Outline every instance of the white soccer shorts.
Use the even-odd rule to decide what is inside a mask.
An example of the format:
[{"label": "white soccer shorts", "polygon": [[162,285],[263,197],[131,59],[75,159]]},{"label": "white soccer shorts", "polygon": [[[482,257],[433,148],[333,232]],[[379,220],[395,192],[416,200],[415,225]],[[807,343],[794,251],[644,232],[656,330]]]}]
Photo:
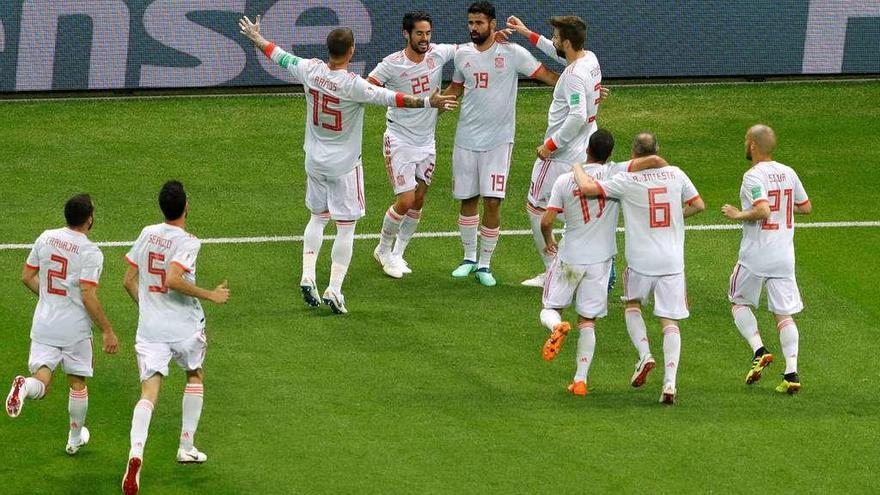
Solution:
[{"label": "white soccer shorts", "polygon": [[472,198],[478,196],[503,199],[505,197],[513,145],[512,143],[506,143],[487,151],[473,151],[455,146],[453,153],[453,197],[460,200]]},{"label": "white soccer shorts", "polygon": [[207,350],[207,338],[204,330],[200,330],[187,339],[179,342],[166,343],[162,342],[147,342],[136,339],[135,349],[141,382],[158,373],[164,376],[169,376],[169,362],[173,359],[182,370],[193,371],[202,368]]},{"label": "white soccer shorts", "polygon": [[730,278],[730,286],[728,296],[730,302],[734,304],[747,305],[758,308],[762,287],[766,284],[768,298],[768,308],[772,313],[780,315],[792,315],[802,311],[803,305],[795,277],[768,278],[759,276],[753,273],[744,266],[738,263],[734,268]]},{"label": "white soccer shorts", "polygon": [[568,307],[574,297],[576,311],[580,316],[592,319],[604,317],[607,313],[608,287],[608,281],[612,266],[612,260],[591,264],[566,264],[556,257],[547,273],[542,301],[545,309],[563,309]]},{"label": "white soccer shorts", "polygon": [[564,163],[551,160],[537,159],[533,166],[530,186],[527,197],[528,202],[532,205],[545,210],[550,198],[553,186],[559,176],[567,172],[571,171],[571,167],[568,163]]},{"label": "white soccer shorts", "polygon": [[87,338],[69,346],[59,347],[48,345],[33,341],[31,343],[28,366],[32,375],[40,368],[46,365],[53,373],[60,362],[66,374],[87,377],[93,377],[93,361],[92,338]]},{"label": "white soccer shorts", "polygon": [[355,221],[365,216],[365,200],[362,163],[358,163],[350,172],[337,177],[329,177],[321,175],[314,175],[307,173],[306,206],[313,214],[318,215],[329,211],[331,220]]},{"label": "white soccer shorts", "polygon": [[417,147],[405,144],[392,133],[386,131],[384,135],[384,154],[387,173],[395,195],[414,190],[418,179],[430,187],[435,167],[436,159],[434,146]]},{"label": "white soccer shorts", "polygon": [[654,296],[654,316],[676,320],[688,319],[689,314],[685,276],[683,272],[675,274],[656,276],[641,274],[628,267],[623,275],[624,295],[620,298],[625,302],[638,300],[643,305],[647,303],[652,292]]}]

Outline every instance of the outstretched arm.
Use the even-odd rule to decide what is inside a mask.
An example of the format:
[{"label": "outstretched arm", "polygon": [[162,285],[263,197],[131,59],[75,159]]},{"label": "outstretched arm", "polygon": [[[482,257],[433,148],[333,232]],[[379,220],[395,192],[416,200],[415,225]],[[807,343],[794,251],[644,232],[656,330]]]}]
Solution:
[{"label": "outstretched arm", "polygon": [[516,16],[510,16],[507,20],[507,28],[528,39],[531,44],[535,46],[546,55],[563,66],[567,65],[566,59],[558,55],[552,41],[541,35],[533,32]]},{"label": "outstretched arm", "polygon": [[257,15],[254,22],[253,22],[246,16],[240,19],[239,22],[240,33],[250,39],[255,46],[257,48],[261,51],[265,51],[266,47],[270,46],[270,42],[263,37],[260,33],[260,22],[261,16]]},{"label": "outstretched arm", "polygon": [[602,189],[583,169],[582,164],[578,163],[571,167],[572,169],[575,181],[582,195],[589,197],[594,197],[602,195]]}]

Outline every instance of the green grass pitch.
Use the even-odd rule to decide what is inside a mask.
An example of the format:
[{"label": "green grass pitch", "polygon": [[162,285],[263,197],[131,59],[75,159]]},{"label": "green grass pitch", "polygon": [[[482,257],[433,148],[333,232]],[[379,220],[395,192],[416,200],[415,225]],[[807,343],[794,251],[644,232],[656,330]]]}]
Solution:
[{"label": "green grass pitch", "polygon": [[[152,422],[141,480],[143,494],[346,493],[813,493],[877,491],[880,453],[880,400],[876,361],[878,228],[800,229],[796,236],[798,279],[807,309],[799,316],[802,393],[791,398],[773,392],[783,366],[778,361],[755,387],[743,385],[751,353],[732,323],[725,293],[741,235],[737,231],[688,231],[685,251],[692,317],[683,323],[678,405],[659,406],[660,372],[641,390],[627,384],[636,355],[625,332],[621,305],[614,296],[607,318],[599,322],[588,397],[575,399],[564,390],[574,371],[573,341],[552,364],[541,361],[540,291],[518,285],[541,267],[529,236],[502,236],[493,262],[500,286],[490,289],[448,276],[462,256],[457,238],[414,239],[407,254],[415,273],[399,281],[386,278],[370,257],[375,241],[359,240],[344,291],[351,314],[344,318],[306,309],[299,299],[300,244],[204,245],[199,262],[199,283],[209,287],[228,277],[233,299],[224,308],[206,304],[209,340],[204,411],[195,443],[211,458],[204,466],[178,466],[175,461],[184,375],[176,369],[166,381]],[[89,191],[98,205],[93,240],[130,242],[144,225],[161,221],[155,198],[162,181],[177,177],[186,184],[192,205],[188,229],[201,238],[301,234],[306,220],[302,145],[305,101],[301,98],[265,97],[0,103],[0,243],[31,243],[43,229],[62,224],[61,204],[75,192]],[[775,127],[780,139],[777,159],[798,169],[816,211],[798,222],[880,220],[876,168],[880,160],[880,82],[635,88],[615,87],[598,120],[618,138],[614,159],[627,159],[630,138],[641,129],[657,132],[663,156],[688,171],[709,207],[689,223],[724,224],[718,208],[725,202],[736,203],[745,162],[742,141],[747,126],[761,121]],[[0,418],[0,494],[117,493],[125,465],[131,415],[139,390],[133,347],[137,312],[122,288],[124,248],[104,248],[106,262],[99,294],[122,343],[118,356],[96,353],[96,376],[89,382],[91,443],[74,459],[65,455],[67,390],[61,375],[44,401],[26,403],[20,419]],[[18,281],[26,250],[0,250],[0,385],[26,371],[30,325],[35,299]],[[527,229],[524,201],[535,149],[543,137],[550,91],[525,89],[519,93],[516,146],[502,228]],[[381,155],[384,110],[367,110],[364,144],[368,214],[357,233],[376,233],[392,197]],[[438,130],[438,167],[419,230],[455,231],[457,208],[451,197],[450,158],[456,115],[442,115]],[[764,308],[756,312],[765,342],[775,352],[780,348],[771,318]],[[647,319],[653,352],[662,356],[659,323]],[[321,289],[328,279],[330,242],[325,242],[319,267]]]}]

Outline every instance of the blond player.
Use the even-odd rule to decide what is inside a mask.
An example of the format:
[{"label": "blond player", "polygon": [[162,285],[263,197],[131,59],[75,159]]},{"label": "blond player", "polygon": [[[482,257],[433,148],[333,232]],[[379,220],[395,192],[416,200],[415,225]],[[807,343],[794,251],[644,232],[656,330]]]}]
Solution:
[{"label": "blond player", "polygon": [[526,37],[543,52],[554,60],[566,66],[555,86],[552,101],[548,111],[548,124],[543,143],[536,149],[537,159],[533,166],[526,207],[532,229],[535,246],[544,264],[544,272],[522,283],[527,286],[542,287],[553,256],[545,252],[545,240],[541,229],[542,218],[557,177],[571,170],[572,164],[585,162],[585,152],[590,136],[597,128],[596,118],[601,97],[601,71],[599,63],[594,53],[585,49],[586,33],[586,24],[579,16],[556,16],[549,19],[553,30],[552,41],[530,30],[517,17],[509,17],[507,26]]},{"label": "blond player", "polygon": [[[436,163],[435,132],[438,110],[433,108],[417,109],[389,107],[386,114],[386,130],[383,137],[383,147],[387,174],[396,198],[385,214],[380,234],[380,241],[372,254],[388,276],[398,279],[412,271],[403,258],[406,249],[419,224],[424,200],[432,179]],[[367,77],[369,82],[396,92],[409,92],[416,96],[428,95],[441,87],[443,66],[455,57],[456,44],[431,44],[432,20],[428,12],[416,10],[405,13],[402,24],[403,35],[407,42],[405,48],[384,58]]]},{"label": "blond player", "polygon": [[[451,273],[453,277],[462,278],[474,273],[478,281],[485,286],[494,286],[496,281],[490,267],[491,259],[496,247],[500,231],[500,205],[506,194],[515,128],[515,112],[519,74],[537,79],[549,85],[555,84],[559,75],[545,68],[524,47],[495,40],[496,27],[495,8],[490,2],[481,1],[472,4],[468,10],[468,25],[472,42],[458,47],[454,61],[455,69],[452,82],[445,93],[463,97],[453,153],[453,197],[462,201],[458,222],[464,254],[463,262]],[[483,201],[483,216],[481,224],[478,210],[481,197]],[[478,226],[479,230],[479,258],[478,253]]]},{"label": "blond player", "polygon": [[32,377],[16,376],[6,400],[6,412],[11,417],[17,417],[21,412],[26,399],[38,400],[44,398],[59,362],[67,375],[70,388],[68,406],[70,428],[66,448],[67,454],[74,455],[90,440],[89,430],[84,426],[88,405],[87,378],[93,376],[92,326],[94,321],[102,330],[103,352],[116,354],[118,346],[117,338],[97,296],[97,290],[103,266],[103,256],[99,248],[87,236],[94,222],[94,208],[89,195],[82,194],[73,197],[66,202],[64,209],[66,227],[44,231],[35,241],[22,272],[22,281],[26,287],[39,296],[32,323],[30,352],[28,364]]},{"label": "blond player", "polygon": [[[281,49],[260,35],[260,16],[252,23],[246,16],[239,21],[240,31],[265,55],[289,71],[303,83],[307,104],[304,147],[307,178],[306,205],[312,214],[304,232],[303,255],[303,272],[300,284],[304,302],[311,307],[318,307],[322,299],[336,314],[348,313],[341,288],[351,260],[356,222],[366,213],[361,160],[364,104],[414,108],[441,107],[448,109],[457,106],[454,98],[443,96],[437,90],[429,96],[414,96],[377,87],[347,69],[355,50],[354,36],[349,28],[335,28],[327,35],[327,46],[330,57],[327,63],[317,59],[302,59]],[[332,248],[330,282],[321,299],[318,295],[315,268],[323,237],[324,229],[330,219],[336,223],[337,235]]]},{"label": "blond player", "polygon": [[776,390],[784,393],[795,394],[801,386],[797,370],[799,335],[798,329],[791,315],[801,312],[803,306],[795,277],[794,214],[811,214],[812,205],[796,172],[791,168],[773,160],[772,155],[776,145],[776,136],[772,129],[764,125],[755,125],[748,130],[745,139],[745,153],[752,166],[744,175],[740,192],[741,210],[726,203],[721,211],[728,219],[743,222],[743,234],[738,261],[730,278],[729,298],[735,324],[741,334],[751,346],[753,353],[752,366],[746,377],[746,383],[751,384],[759,380],[763,369],[773,361],[773,357],[763,345],[756,319],[749,306],[757,308],[763,286],[767,288],[769,310],[774,314],[786,365],[783,380]]},{"label": "blond player", "polygon": [[[557,356],[572,325],[561,320],[561,311],[569,306],[574,298],[578,316],[579,339],[577,345],[575,377],[567,389],[574,394],[582,396],[588,393],[587,377],[595,346],[595,320],[607,314],[607,281],[617,249],[616,242],[616,228],[618,223],[619,201],[600,197],[590,199],[581,194],[572,172],[567,172],[558,177],[554,184],[541,225],[546,244],[545,251],[554,258],[549,270],[542,301],[541,321],[551,333],[544,346],[542,356],[548,362]],[[668,164],[661,158],[655,155],[634,159],[628,163],[617,164],[608,161],[614,146],[613,136],[606,129],[598,129],[590,138],[584,171],[595,180],[606,180],[623,171],[634,171],[652,167],[663,167]],[[558,214],[562,214],[565,224],[563,237],[558,247],[551,230]]]},{"label": "blond player", "polygon": [[[684,270],[684,219],[704,210],[705,206],[692,182],[681,169],[671,166],[661,168],[629,173],[621,173],[608,180],[593,181],[580,167],[574,167],[573,171],[581,192],[589,197],[616,198],[622,202],[625,225],[625,251],[628,267],[624,275],[625,319],[628,333],[640,355],[631,382],[634,387],[642,386],[655,362],[650,352],[645,325],[640,308],[654,292],[654,314],[659,317],[662,326],[665,370],[660,402],[669,405],[674,404],[676,396],[676,380],[680,354],[680,332],[678,321],[689,317]],[[658,150],[656,137],[649,133],[640,133],[634,140],[632,150],[633,158],[656,154]]]},{"label": "blond player", "polygon": [[144,228],[125,258],[129,266],[124,279],[125,289],[138,306],[139,314],[135,348],[141,384],[141,396],[134,409],[130,436],[131,442],[128,464],[121,484],[125,495],[137,494],[145,446],[153,410],[157,402],[162,378],[169,375],[169,362],[173,359],[187,376],[182,405],[182,426],[177,457],[178,463],[204,463],[208,458],[192,444],[202,411],[203,397],[203,364],[207,348],[205,318],[200,299],[224,305],[230,297],[225,281],[211,291],[196,286],[196,263],[202,242],[184,230],[189,208],[183,185],[176,181],[168,181],[160,190],[158,203],[166,221]]}]

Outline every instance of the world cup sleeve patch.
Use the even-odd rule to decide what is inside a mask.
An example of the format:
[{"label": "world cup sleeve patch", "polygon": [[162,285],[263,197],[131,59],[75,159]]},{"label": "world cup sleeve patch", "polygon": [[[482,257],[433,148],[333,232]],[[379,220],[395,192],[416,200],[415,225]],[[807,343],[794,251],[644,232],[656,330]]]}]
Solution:
[{"label": "world cup sleeve patch", "polygon": [[752,200],[758,199],[761,195],[761,189],[759,186],[756,186],[752,187],[751,192]]},{"label": "world cup sleeve patch", "polygon": [[578,105],[580,102],[580,95],[577,93],[572,93],[570,99],[571,105]]}]

